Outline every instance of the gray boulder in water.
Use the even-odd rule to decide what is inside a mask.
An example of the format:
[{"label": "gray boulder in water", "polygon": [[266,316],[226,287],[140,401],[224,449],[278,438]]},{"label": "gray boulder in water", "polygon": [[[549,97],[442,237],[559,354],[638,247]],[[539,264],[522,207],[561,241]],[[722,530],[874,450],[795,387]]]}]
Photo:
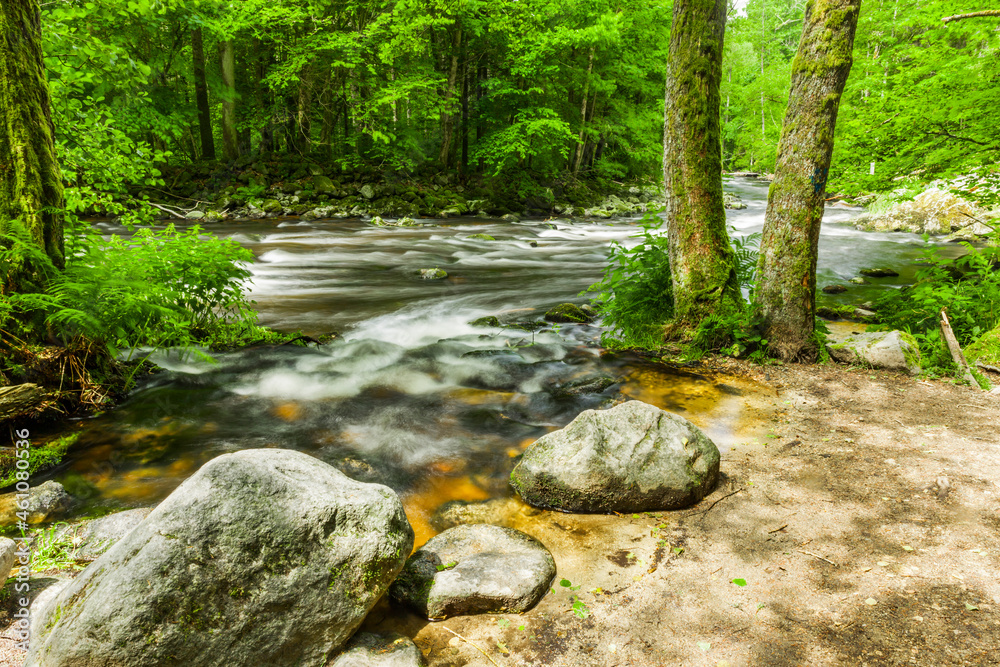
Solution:
[{"label": "gray boulder in water", "polygon": [[694,504],[711,492],[718,480],[720,455],[716,445],[688,420],[640,401],[629,401],[608,410],[588,410],[581,413],[566,427],[541,437],[527,449],[511,475],[511,483],[525,501],[535,506],[575,512],[629,512],[674,509]]},{"label": "gray boulder in water", "polygon": [[331,466],[305,454],[287,449],[246,450],[213,458],[162,502],[149,516],[87,568],[46,607],[46,618],[37,619],[27,664],[42,667],[71,664],[80,667],[119,665],[139,667],[173,664],[226,667],[325,664],[327,657],[342,647],[398,573],[412,547],[413,534],[397,495],[387,487],[353,481]]}]

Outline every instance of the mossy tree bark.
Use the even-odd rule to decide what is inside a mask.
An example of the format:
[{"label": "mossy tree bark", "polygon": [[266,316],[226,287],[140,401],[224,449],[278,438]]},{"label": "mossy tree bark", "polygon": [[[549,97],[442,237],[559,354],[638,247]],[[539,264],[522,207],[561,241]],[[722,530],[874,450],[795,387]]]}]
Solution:
[{"label": "mossy tree bark", "polygon": [[810,0],[806,5],[803,32],[793,65],[790,97],[780,140],[774,181],[770,187],[758,268],[762,281],[754,297],[762,312],[764,332],[772,352],[785,361],[814,361],[818,353],[818,344],[814,337],[817,251],[825,197],[825,188],[834,145],[834,132],[840,99],[851,68],[853,45],[861,0]]},{"label": "mossy tree bark", "polygon": [[196,102],[198,111],[199,131],[201,147],[201,158],[208,160],[215,160],[215,151],[208,94],[208,89],[206,81],[206,65],[204,53],[202,28],[192,29],[192,60]]},{"label": "mossy tree bark", "polygon": [[[0,232],[8,233],[11,221],[19,221],[28,231],[35,243],[44,249],[55,265],[62,267],[64,262],[63,229],[58,210],[63,207],[63,187],[55,151],[48,89],[41,47],[40,12],[37,0],[3,0],[0,4]],[[15,291],[33,279],[33,269],[25,264],[0,269],[0,294]]]},{"label": "mossy tree bark", "polygon": [[229,39],[220,43],[220,57],[222,80],[225,93],[222,100],[222,122],[224,155],[226,159],[232,161],[239,157],[239,151],[236,112],[236,101],[237,95],[235,77],[235,58],[233,41]]},{"label": "mossy tree bark", "polygon": [[664,148],[664,176],[668,245],[674,296],[674,320],[669,330],[673,335],[689,331],[710,314],[738,308],[741,302],[733,253],[727,233],[722,187],[721,130],[720,126],[722,58],[726,5],[725,0],[675,0],[667,71]]}]

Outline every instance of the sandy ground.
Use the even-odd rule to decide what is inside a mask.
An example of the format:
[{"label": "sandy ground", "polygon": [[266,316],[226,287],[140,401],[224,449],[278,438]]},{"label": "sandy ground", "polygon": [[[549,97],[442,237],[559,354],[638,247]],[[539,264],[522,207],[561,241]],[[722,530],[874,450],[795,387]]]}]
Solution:
[{"label": "sandy ground", "polygon": [[716,491],[693,509],[616,517],[539,512],[512,499],[508,523],[538,538],[552,550],[559,568],[556,587],[536,608],[522,615],[466,616],[432,624],[384,605],[369,616],[369,629],[401,629],[414,638],[432,666],[729,665],[1000,665],[1000,397],[939,381],[920,381],[894,373],[830,366],[760,368],[734,364],[718,380],[739,388],[753,427],[722,458],[723,479]]},{"label": "sandy ground", "polygon": [[[382,601],[368,618],[366,629],[402,631],[415,639],[432,667],[711,665],[717,667],[744,665],[1000,665],[1000,397],[939,381],[920,381],[894,373],[832,366],[756,367],[733,362],[712,378],[743,401],[743,424],[737,443],[722,454],[722,480],[715,491],[695,507],[673,512],[617,516],[565,514],[535,510],[511,498],[504,522],[535,536],[550,548],[559,568],[555,587],[536,608],[525,614],[462,617],[432,624]],[[23,657],[11,650],[11,640],[0,637],[0,665],[20,665]]]}]

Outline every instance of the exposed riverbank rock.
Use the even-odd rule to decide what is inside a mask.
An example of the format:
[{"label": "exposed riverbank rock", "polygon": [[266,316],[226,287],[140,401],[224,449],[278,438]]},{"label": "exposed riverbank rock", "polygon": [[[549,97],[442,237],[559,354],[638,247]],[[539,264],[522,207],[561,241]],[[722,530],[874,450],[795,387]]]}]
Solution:
[{"label": "exposed riverbank rock", "polygon": [[936,188],[931,188],[913,197],[913,201],[902,201],[891,205],[885,210],[865,213],[857,218],[854,223],[856,227],[863,230],[880,232],[899,231],[934,234],[948,234],[954,230],[968,227],[970,232],[977,235],[984,235],[990,233],[990,228],[975,221],[982,218],[987,212],[970,202],[949,191]]},{"label": "exposed riverbank rock", "polygon": [[161,503],[147,518],[85,570],[48,607],[47,618],[39,619],[27,663],[39,667],[71,664],[83,667],[106,665],[149,666],[171,664],[229,667],[321,664],[349,638],[397,574],[412,546],[413,534],[396,493],[384,486],[355,482],[327,464],[298,451],[263,449],[228,454],[212,459]]},{"label": "exposed riverbank rock", "polygon": [[429,618],[437,620],[459,615],[499,612],[520,613],[533,607],[545,593],[555,573],[555,563],[549,551],[534,538],[513,529],[484,524],[467,524],[457,526],[435,536],[411,556],[389,592],[393,598],[412,607]]},{"label": "exposed riverbank rock", "polygon": [[859,271],[864,276],[877,278],[890,277],[897,277],[900,275],[896,270],[885,268],[866,268]]},{"label": "exposed riverbank rock", "polygon": [[905,371],[912,375],[918,375],[920,371],[920,352],[916,342],[908,333],[898,331],[876,332],[855,333],[839,339],[832,338],[827,344],[827,349],[832,359],[844,363],[856,363],[877,368]]},{"label": "exposed riverbank rock", "polygon": [[73,506],[74,500],[72,496],[66,492],[62,485],[55,481],[49,480],[38,486],[34,486],[29,490],[26,509],[22,510],[17,507],[17,493],[13,492],[0,496],[0,525],[12,525],[18,521],[17,512],[27,511],[27,523],[32,524],[44,523],[56,519]]},{"label": "exposed riverbank rock", "polygon": [[4,537],[0,537],[0,582],[5,582],[10,575],[12,569],[15,563],[17,545],[14,540]]},{"label": "exposed riverbank rock", "polygon": [[511,475],[511,483],[525,501],[536,506],[576,512],[629,512],[674,509],[698,502],[713,489],[718,479],[720,455],[716,445],[696,427],[684,418],[639,401],[629,401],[608,410],[586,410],[564,428],[541,437],[527,449]]},{"label": "exposed riverbank rock", "polygon": [[425,667],[426,663],[422,654],[411,639],[395,633],[387,634],[357,633],[347,645],[343,653],[330,663],[328,667]]}]

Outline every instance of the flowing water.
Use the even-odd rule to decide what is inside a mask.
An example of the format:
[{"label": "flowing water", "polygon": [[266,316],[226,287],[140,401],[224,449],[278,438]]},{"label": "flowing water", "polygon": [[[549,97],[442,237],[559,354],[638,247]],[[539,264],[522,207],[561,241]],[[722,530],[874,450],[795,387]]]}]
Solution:
[{"label": "flowing water", "polygon": [[[602,406],[625,394],[683,414],[707,431],[723,450],[741,437],[742,393],[754,387],[650,364],[632,356],[602,354],[598,326],[552,325],[537,331],[473,327],[467,322],[487,314],[519,322],[537,321],[548,307],[564,301],[585,302],[579,293],[600,278],[611,241],[635,244],[636,220],[584,222],[555,219],[513,223],[462,219],[435,221],[416,228],[380,228],[358,221],[275,220],[213,226],[214,233],[230,236],[254,252],[253,293],[264,325],[313,334],[340,332],[334,343],[317,347],[267,347],[202,357],[160,353],[153,359],[166,370],[145,380],[124,405],[109,413],[76,424],[83,434],[65,464],[50,475],[88,501],[81,511],[92,512],[156,503],[208,459],[226,452],[259,447],[288,447],[311,453],[359,479],[386,483],[401,493],[421,544],[431,533],[428,515],[447,499],[480,500],[509,493],[507,479],[515,457],[538,436],[565,425],[582,410]],[[898,269],[900,277],[857,288],[835,298],[847,302],[865,301],[872,291],[912,280],[922,242],[914,235],[861,233],[848,224],[858,210],[828,209],[820,245],[819,285],[843,281],[870,265]],[[725,185],[742,196],[748,209],[728,212],[730,222],[742,236],[762,229],[767,185],[735,178]],[[438,266],[449,273],[447,280],[421,280],[419,270]],[[495,242],[469,238],[476,233],[490,234]]]}]

